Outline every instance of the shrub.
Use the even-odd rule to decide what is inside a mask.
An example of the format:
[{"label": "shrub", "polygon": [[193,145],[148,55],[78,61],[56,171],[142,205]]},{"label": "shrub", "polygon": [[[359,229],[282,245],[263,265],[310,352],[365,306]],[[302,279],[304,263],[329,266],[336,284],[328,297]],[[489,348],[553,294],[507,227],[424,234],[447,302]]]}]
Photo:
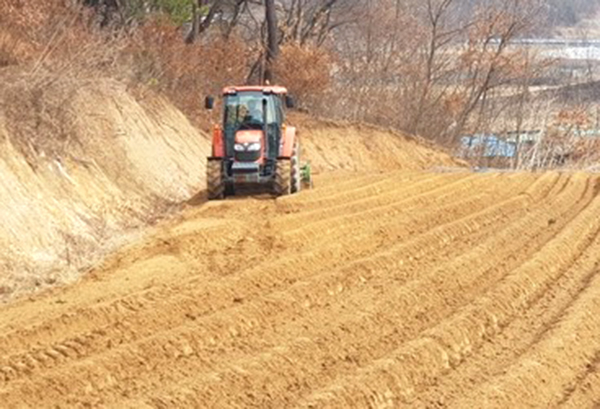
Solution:
[{"label": "shrub", "polygon": [[276,63],[274,70],[279,83],[285,85],[291,93],[297,97],[302,106],[307,106],[314,105],[319,103],[319,99],[324,95],[330,85],[331,73],[333,66],[333,61],[331,55],[326,51],[321,48],[317,48],[313,46],[303,46],[293,43],[282,46],[281,54]]}]

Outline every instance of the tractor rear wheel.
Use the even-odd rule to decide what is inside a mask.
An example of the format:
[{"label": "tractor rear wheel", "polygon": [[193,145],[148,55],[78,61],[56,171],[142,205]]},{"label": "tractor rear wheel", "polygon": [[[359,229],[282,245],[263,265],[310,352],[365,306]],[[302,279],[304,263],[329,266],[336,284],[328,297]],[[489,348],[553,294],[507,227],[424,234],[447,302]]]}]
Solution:
[{"label": "tractor rear wheel", "polygon": [[280,159],[278,161],[275,174],[274,187],[275,194],[279,196],[288,195],[291,193],[291,177],[292,173],[291,168],[291,159]]},{"label": "tractor rear wheel", "polygon": [[221,160],[209,160],[207,164],[207,192],[209,200],[216,200],[223,199],[225,195],[225,184],[223,176],[223,168]]},{"label": "tractor rear wheel", "polygon": [[300,147],[297,141],[294,145],[294,147],[291,159],[291,193],[298,193],[301,189],[301,181],[302,179],[300,161]]}]

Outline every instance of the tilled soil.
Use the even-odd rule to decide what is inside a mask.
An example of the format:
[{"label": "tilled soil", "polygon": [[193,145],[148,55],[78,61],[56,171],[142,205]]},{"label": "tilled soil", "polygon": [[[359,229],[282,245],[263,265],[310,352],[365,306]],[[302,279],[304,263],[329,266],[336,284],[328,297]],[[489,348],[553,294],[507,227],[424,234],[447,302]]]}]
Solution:
[{"label": "tilled soil", "polygon": [[400,172],[366,175],[335,173],[318,178],[316,189],[276,200],[268,196],[238,198],[198,205],[152,231],[145,240],[120,250],[74,285],[0,308],[0,407],[110,407],[127,408],[220,407],[303,408],[394,407],[442,408],[593,407],[600,402],[600,178],[580,173],[521,174]]}]

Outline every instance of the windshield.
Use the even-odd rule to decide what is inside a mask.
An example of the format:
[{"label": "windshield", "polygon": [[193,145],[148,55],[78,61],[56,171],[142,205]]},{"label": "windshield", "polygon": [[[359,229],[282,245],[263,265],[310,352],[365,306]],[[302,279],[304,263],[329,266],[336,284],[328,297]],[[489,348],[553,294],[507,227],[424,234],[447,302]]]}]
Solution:
[{"label": "windshield", "polygon": [[281,96],[273,94],[265,94],[261,92],[251,91],[246,91],[224,96],[224,131],[226,155],[231,158],[234,154],[235,137],[238,131],[243,130],[260,130],[265,131],[266,155],[269,159],[273,159],[278,155],[279,149],[281,125],[284,121]]},{"label": "windshield", "polygon": [[274,99],[277,96],[269,95],[265,95],[260,92],[241,92],[237,94],[225,96],[225,108],[224,129],[229,130],[254,129],[263,129],[265,117],[265,108],[266,110],[266,118],[267,124],[272,124],[277,122],[276,118],[275,103]]}]

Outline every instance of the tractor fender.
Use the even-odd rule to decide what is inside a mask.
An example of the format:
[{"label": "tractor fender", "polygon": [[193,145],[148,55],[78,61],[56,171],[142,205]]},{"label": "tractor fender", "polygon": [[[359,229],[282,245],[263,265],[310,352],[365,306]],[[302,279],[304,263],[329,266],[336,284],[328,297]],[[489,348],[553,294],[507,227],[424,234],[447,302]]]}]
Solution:
[{"label": "tractor fender", "polygon": [[225,157],[225,149],[224,145],[223,132],[220,126],[216,125],[213,127],[212,142],[212,156],[216,158],[221,158]]},{"label": "tractor fender", "polygon": [[288,126],[284,126],[282,130],[282,137],[280,153],[279,157],[286,158],[291,158],[293,154],[294,145],[297,139],[297,131],[295,127]]}]

